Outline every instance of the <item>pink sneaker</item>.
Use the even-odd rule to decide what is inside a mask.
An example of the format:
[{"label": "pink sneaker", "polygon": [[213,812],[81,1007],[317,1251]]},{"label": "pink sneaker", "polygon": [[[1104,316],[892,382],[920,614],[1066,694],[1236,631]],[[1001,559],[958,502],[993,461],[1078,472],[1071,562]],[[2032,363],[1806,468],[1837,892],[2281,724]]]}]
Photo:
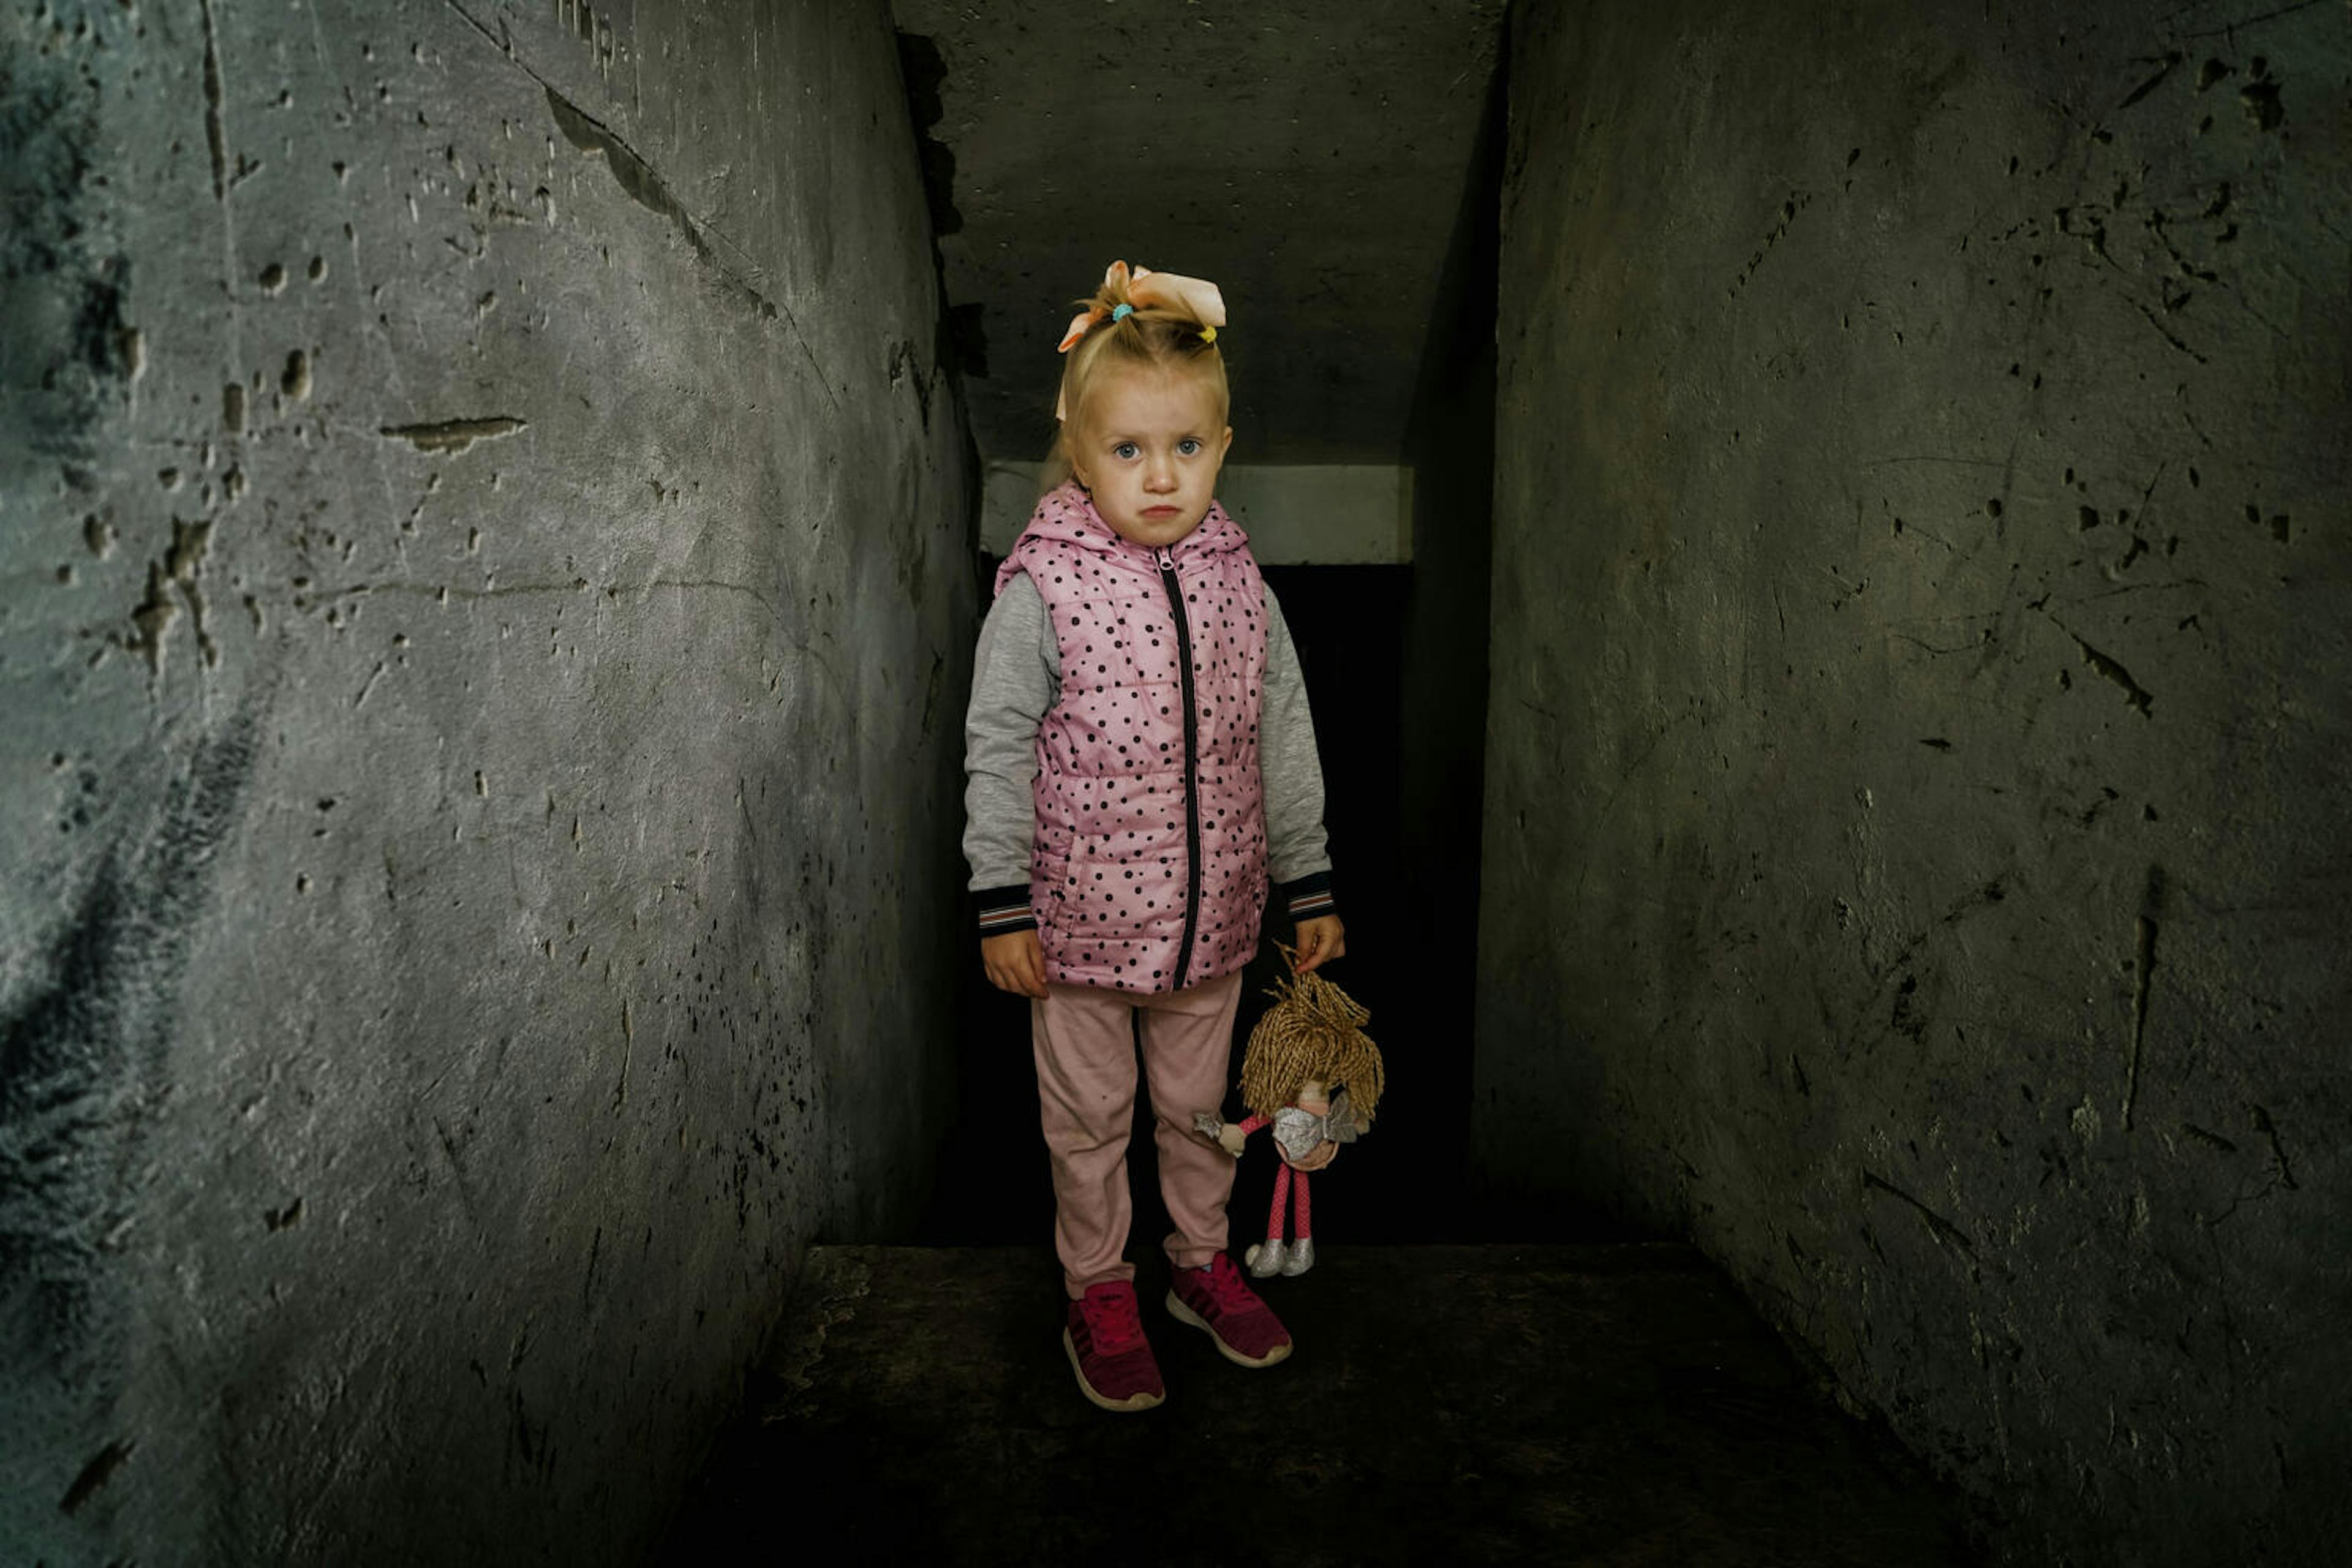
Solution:
[{"label": "pink sneaker", "polygon": [[1164,1400],[1164,1384],[1140,1323],[1139,1301],[1132,1283],[1114,1280],[1088,1287],[1082,1299],[1069,1303],[1064,1342],[1085,1397],[1102,1409],[1122,1412],[1138,1411],[1158,1405]]},{"label": "pink sneaker", "polygon": [[1220,1250],[1206,1267],[1199,1268],[1171,1268],[1171,1288],[1166,1301],[1169,1311],[1179,1321],[1208,1331],[1224,1358],[1247,1367],[1266,1367],[1286,1359],[1294,1348],[1289,1332],[1249,1286],[1227,1254]]}]

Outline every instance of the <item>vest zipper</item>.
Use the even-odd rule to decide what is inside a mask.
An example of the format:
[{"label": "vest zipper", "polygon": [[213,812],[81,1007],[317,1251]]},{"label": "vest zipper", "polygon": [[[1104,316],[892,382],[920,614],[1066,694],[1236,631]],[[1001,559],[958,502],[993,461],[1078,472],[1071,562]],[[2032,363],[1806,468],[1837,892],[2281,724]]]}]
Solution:
[{"label": "vest zipper", "polygon": [[1188,621],[1171,553],[1165,546],[1158,552],[1158,567],[1172,610],[1183,710],[1184,774],[1186,823],[1187,887],[1184,923],[1175,967],[1173,989],[1182,990],[1194,944],[1201,900],[1201,825],[1198,798],[1197,710]]}]

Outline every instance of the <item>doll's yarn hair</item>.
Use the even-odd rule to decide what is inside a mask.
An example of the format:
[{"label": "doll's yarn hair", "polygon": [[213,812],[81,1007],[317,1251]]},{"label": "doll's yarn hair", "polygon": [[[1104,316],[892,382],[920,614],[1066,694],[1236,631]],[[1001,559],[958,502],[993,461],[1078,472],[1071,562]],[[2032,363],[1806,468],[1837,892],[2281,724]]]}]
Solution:
[{"label": "doll's yarn hair", "polygon": [[[1276,1000],[1253,1030],[1244,1053],[1241,1087],[1244,1102],[1252,1114],[1269,1117],[1294,1100],[1300,1084],[1311,1078],[1328,1086],[1346,1085],[1354,1107],[1368,1116],[1375,1111],[1384,1087],[1384,1068],[1379,1047],[1361,1031],[1370,1014],[1318,973],[1292,973],[1269,992]],[[1286,960],[1295,964],[1293,950],[1281,946]]]}]

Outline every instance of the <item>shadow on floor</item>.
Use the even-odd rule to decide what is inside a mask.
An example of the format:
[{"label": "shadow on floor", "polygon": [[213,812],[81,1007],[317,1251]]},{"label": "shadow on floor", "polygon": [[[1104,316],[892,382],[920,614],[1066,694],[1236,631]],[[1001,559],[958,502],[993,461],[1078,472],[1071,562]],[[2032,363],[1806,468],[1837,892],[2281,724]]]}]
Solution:
[{"label": "shadow on floor", "polygon": [[1969,1563],[1957,1509],[1898,1449],[1840,1414],[1703,1258],[1677,1244],[1332,1247],[1309,1275],[1265,1285],[1300,1347],[1287,1363],[1256,1373],[1225,1363],[1202,1335],[1167,1318],[1156,1267],[1138,1280],[1170,1396],[1153,1412],[1109,1415],[1081,1399],[1059,1342],[1059,1274],[1047,1247],[819,1249],[730,1431],[657,1561],[682,1564],[785,1559],[885,1563],[1135,1563],[1334,1564],[1475,1563],[1958,1565]]}]

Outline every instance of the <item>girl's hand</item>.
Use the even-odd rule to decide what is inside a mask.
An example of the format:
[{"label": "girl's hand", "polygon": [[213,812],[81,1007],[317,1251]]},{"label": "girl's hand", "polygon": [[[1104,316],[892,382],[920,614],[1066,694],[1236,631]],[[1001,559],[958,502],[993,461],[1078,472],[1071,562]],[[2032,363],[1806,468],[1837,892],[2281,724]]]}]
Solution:
[{"label": "girl's hand", "polygon": [[981,944],[983,965],[988,980],[999,989],[1041,1000],[1048,996],[1041,942],[1034,927],[982,939]]},{"label": "girl's hand", "polygon": [[1344,926],[1337,915],[1325,915],[1299,921],[1296,927],[1297,972],[1303,974],[1345,954]]}]

